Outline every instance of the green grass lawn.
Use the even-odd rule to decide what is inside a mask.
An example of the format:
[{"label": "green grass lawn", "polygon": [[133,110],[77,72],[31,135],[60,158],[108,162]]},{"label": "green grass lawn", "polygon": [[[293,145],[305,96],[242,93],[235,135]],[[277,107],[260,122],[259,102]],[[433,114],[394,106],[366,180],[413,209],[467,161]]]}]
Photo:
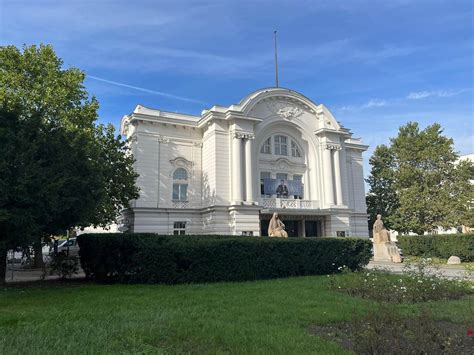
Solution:
[{"label": "green grass lawn", "polygon": [[[70,284],[42,284],[26,287],[13,287],[0,289],[0,354],[73,353],[246,353],[288,354],[293,353],[319,353],[324,354],[345,353],[339,345],[309,334],[308,327],[312,324],[323,325],[362,316],[374,305],[373,301],[354,298],[328,289],[328,276],[315,276],[255,282],[185,285],[170,286],[158,285],[102,285],[82,283]],[[445,319],[459,323],[467,321],[472,317],[473,297],[459,300],[432,302],[430,306],[436,318]],[[420,310],[418,305],[396,305],[405,314],[410,315]]]}]

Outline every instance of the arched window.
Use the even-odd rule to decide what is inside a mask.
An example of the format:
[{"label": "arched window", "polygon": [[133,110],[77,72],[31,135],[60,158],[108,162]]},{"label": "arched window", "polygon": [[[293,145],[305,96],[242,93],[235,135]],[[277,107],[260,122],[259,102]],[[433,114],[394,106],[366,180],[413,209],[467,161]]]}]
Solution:
[{"label": "arched window", "polygon": [[183,168],[179,168],[174,171],[173,176],[173,187],[172,198],[173,200],[186,201],[187,199],[188,178],[188,174],[186,170]]},{"label": "arched window", "polygon": [[292,140],[291,143],[291,149],[292,157],[301,157],[301,154],[298,147],[296,143]]},{"label": "arched window", "polygon": [[274,154],[277,155],[282,155],[287,156],[288,154],[288,148],[287,137],[282,135],[278,135],[274,136]]},{"label": "arched window", "polygon": [[266,140],[265,141],[262,146],[260,152],[266,154],[271,154],[271,137]]}]

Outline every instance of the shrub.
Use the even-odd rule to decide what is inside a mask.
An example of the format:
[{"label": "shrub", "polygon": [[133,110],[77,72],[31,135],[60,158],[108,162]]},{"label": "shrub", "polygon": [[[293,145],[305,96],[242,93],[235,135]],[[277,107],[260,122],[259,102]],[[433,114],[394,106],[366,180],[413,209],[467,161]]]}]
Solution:
[{"label": "shrub", "polygon": [[405,255],[409,255],[427,257],[431,257],[448,258],[453,255],[460,257],[462,261],[474,261],[474,234],[447,234],[443,235],[433,235],[411,236],[399,236],[398,238],[399,244]]},{"label": "shrub", "polygon": [[63,253],[60,253],[53,256],[50,265],[50,275],[57,275],[61,277],[61,279],[72,278],[73,274],[77,274],[79,270],[79,265],[77,257],[68,256]]},{"label": "shrub", "polygon": [[102,281],[136,282],[147,283],[166,283],[170,284],[196,282],[237,281],[277,278],[293,276],[335,273],[340,265],[345,265],[352,270],[356,270],[367,264],[371,256],[371,243],[366,239],[342,238],[292,239],[285,240],[265,238],[225,236],[163,236],[151,234],[83,234],[78,237],[80,251],[81,265],[87,277]]},{"label": "shrub", "polygon": [[474,287],[469,279],[469,274],[457,279],[449,279],[445,278],[441,271],[433,265],[429,259],[424,259],[414,264],[408,263],[403,267],[402,275],[394,275],[382,269],[369,270],[353,273],[348,270],[344,270],[344,273],[350,274],[349,277],[334,277],[329,279],[330,287],[334,290],[344,292],[351,296],[356,296],[371,299],[379,302],[410,303],[421,302],[444,299],[455,299],[474,293]]}]

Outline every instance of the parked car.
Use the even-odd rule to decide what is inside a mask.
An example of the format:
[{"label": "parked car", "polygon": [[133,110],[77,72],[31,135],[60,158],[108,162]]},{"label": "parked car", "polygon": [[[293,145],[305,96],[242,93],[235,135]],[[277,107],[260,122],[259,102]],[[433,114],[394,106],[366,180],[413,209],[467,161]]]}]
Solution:
[{"label": "parked car", "polygon": [[58,253],[62,253],[66,254],[70,256],[79,256],[79,247],[77,243],[77,239],[75,238],[71,238],[68,240],[60,241],[60,243],[58,246]]}]

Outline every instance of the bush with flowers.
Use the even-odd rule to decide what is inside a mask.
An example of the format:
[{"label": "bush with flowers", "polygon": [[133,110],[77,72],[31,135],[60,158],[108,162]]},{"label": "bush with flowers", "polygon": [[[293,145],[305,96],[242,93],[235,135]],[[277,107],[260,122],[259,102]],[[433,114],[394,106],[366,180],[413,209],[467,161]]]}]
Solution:
[{"label": "bush with flowers", "polygon": [[470,294],[474,294],[474,283],[469,280],[469,271],[466,271],[465,276],[457,279],[448,279],[444,277],[437,266],[433,265],[432,260],[428,259],[422,259],[416,263],[407,263],[404,267],[401,275],[390,274],[387,270],[381,269],[368,270],[357,272],[352,272],[344,266],[339,266],[339,271],[345,274],[351,274],[347,277],[329,277],[331,289],[344,292],[352,296],[356,296],[385,302],[404,303],[410,303],[421,302],[444,299],[456,299]]}]

